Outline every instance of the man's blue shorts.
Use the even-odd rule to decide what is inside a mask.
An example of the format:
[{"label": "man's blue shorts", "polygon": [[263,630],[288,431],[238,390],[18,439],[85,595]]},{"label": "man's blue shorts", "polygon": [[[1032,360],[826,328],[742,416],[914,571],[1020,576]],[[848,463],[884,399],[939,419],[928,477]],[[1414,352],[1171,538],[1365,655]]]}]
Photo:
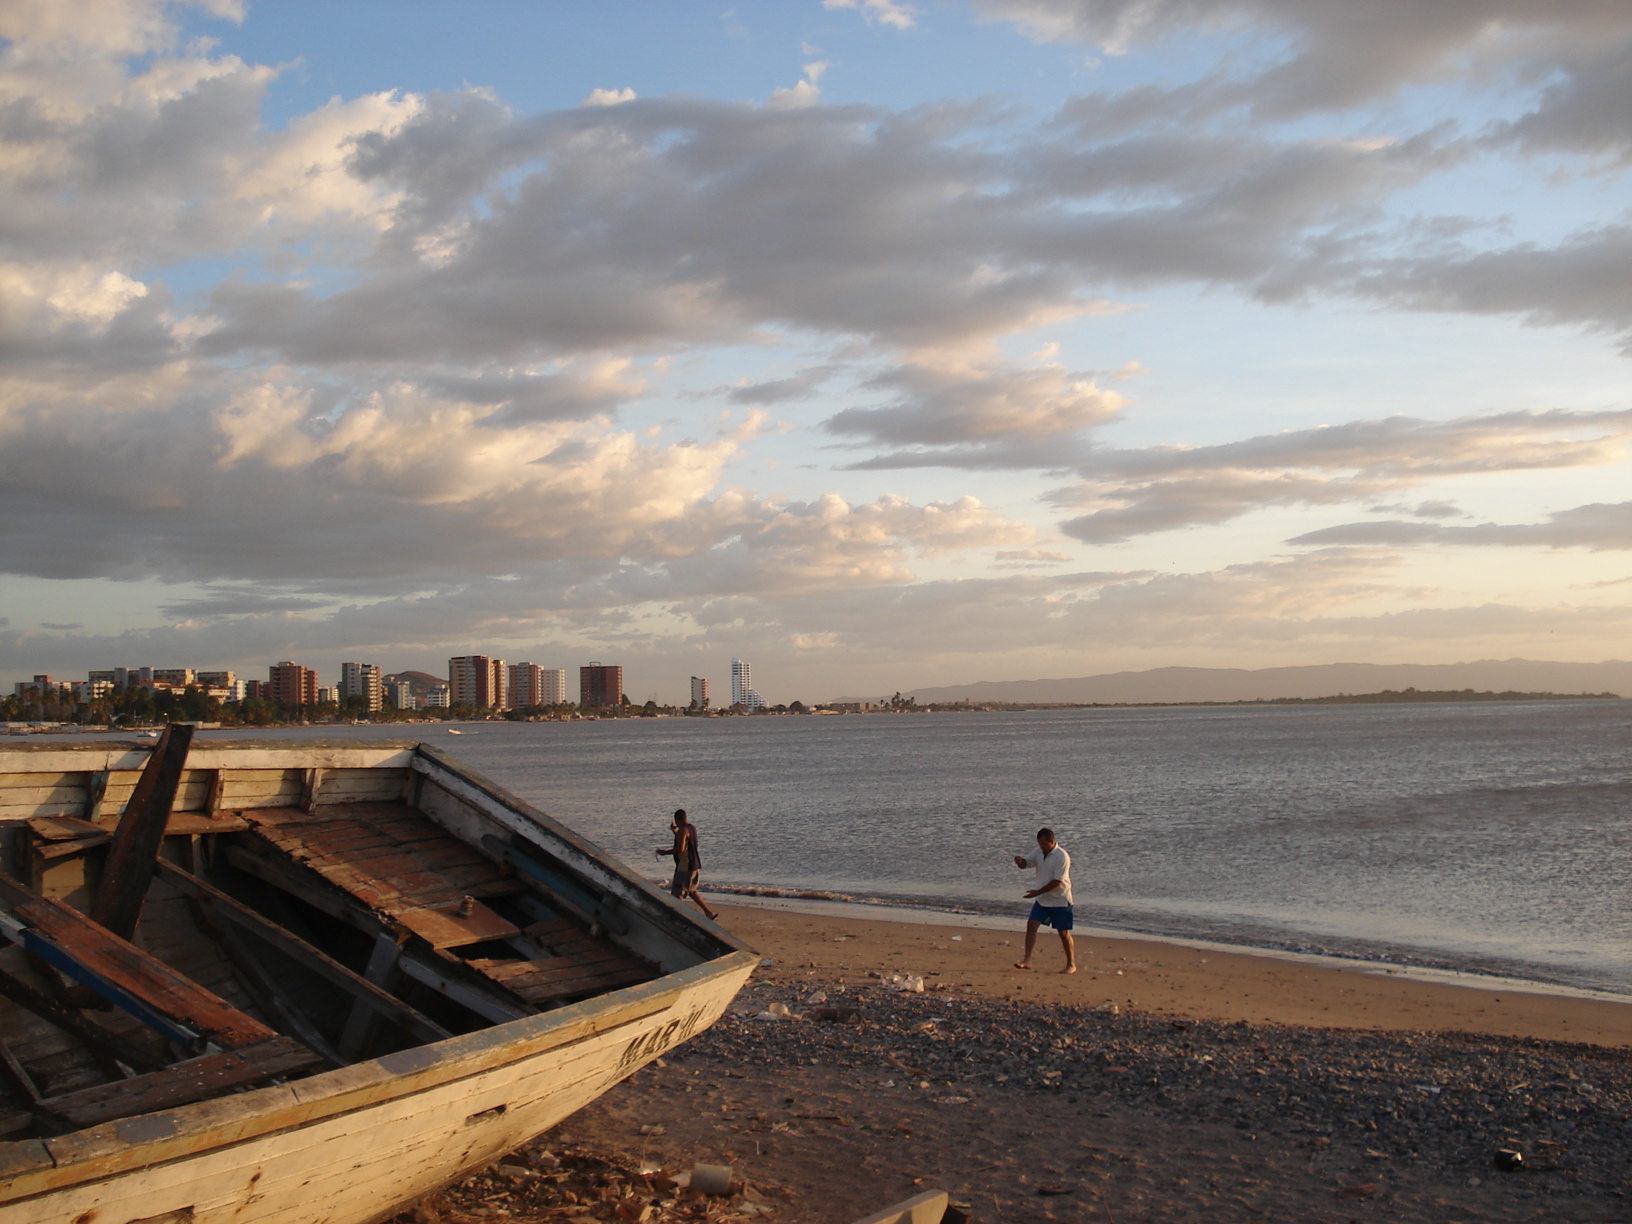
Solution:
[{"label": "man's blue shorts", "polygon": [[1074,914],[1072,906],[1045,906],[1035,900],[1028,919],[1061,932],[1070,932],[1074,926]]}]

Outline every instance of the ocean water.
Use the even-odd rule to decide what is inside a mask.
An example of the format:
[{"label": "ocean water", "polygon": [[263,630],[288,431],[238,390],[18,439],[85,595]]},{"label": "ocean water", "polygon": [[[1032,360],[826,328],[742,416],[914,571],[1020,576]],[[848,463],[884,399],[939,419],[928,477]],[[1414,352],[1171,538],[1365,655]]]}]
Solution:
[{"label": "ocean water", "polygon": [[[1098,926],[1493,973],[1632,994],[1632,701],[1388,706],[1236,707],[746,719],[644,719],[566,724],[466,723],[459,738],[434,725],[411,730],[655,877],[672,809],[685,806],[700,828],[705,886],[768,887],[971,912],[1023,914],[1028,877],[1011,863],[1047,824],[1071,854],[1079,923]],[[340,728],[339,735],[378,738],[394,729]],[[333,738],[336,728],[301,733]]]}]

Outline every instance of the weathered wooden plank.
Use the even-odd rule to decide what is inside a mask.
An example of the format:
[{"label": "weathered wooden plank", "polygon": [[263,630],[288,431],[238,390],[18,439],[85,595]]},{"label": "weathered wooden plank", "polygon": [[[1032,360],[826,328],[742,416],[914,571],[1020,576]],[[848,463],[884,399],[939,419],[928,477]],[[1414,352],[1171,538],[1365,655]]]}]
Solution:
[{"label": "weathered wooden plank", "polygon": [[28,826],[36,839],[47,842],[84,838],[88,836],[106,837],[108,832],[87,820],[69,817],[38,817],[27,820]]},{"label": "weathered wooden plank", "polygon": [[106,1059],[117,1059],[134,1068],[151,1068],[157,1065],[154,1058],[126,1039],[84,1018],[77,1012],[61,1006],[53,999],[12,974],[0,968],[0,995],[78,1039],[82,1043]]},{"label": "weathered wooden plank", "polygon": [[[339,1049],[347,1062],[354,1061],[371,1039],[376,1027],[377,1013],[359,997],[354,1002],[340,1038]],[[389,990],[397,975],[397,966],[401,956],[401,940],[383,932],[376,939],[364,975],[364,979],[384,992]]]},{"label": "weathered wooden plank", "polygon": [[481,903],[476,901],[469,916],[430,909],[408,908],[393,911],[392,916],[405,927],[427,941],[433,948],[440,949],[459,947],[494,939],[505,939],[519,935],[519,928]]},{"label": "weathered wooden plank", "polygon": [[66,804],[78,804],[82,810],[88,794],[86,787],[82,784],[40,785],[29,787],[15,787],[0,793],[0,808],[13,809],[37,806],[48,806],[56,807]]},{"label": "weathered wooden plank", "polygon": [[67,769],[47,770],[24,772],[7,771],[0,773],[0,798],[10,799],[8,792],[20,789],[24,790],[70,788],[84,789],[90,774],[82,765]]},{"label": "weathered wooden plank", "polygon": [[191,1103],[272,1077],[290,1075],[321,1065],[325,1060],[292,1038],[277,1035],[264,1041],[230,1051],[191,1059],[159,1071],[42,1100],[41,1107],[80,1128]]},{"label": "weathered wooden plank", "polygon": [[649,970],[625,970],[615,973],[583,976],[575,979],[553,980],[537,984],[513,985],[512,989],[530,1003],[539,1006],[559,1000],[606,991],[649,980],[655,975]]},{"label": "weathered wooden plank", "polygon": [[638,962],[620,949],[603,946],[588,950],[580,956],[556,956],[525,961],[491,961],[477,960],[468,962],[494,981],[505,983],[514,978],[546,970],[616,964],[628,967],[638,966]]},{"label": "weathered wooden plank", "polygon": [[946,1190],[928,1190],[864,1218],[855,1224],[941,1224],[951,1198]]},{"label": "weathered wooden plank", "polygon": [[249,990],[255,994],[262,1008],[268,1014],[277,1017],[282,1028],[298,1038],[337,1067],[345,1065],[346,1061],[289,995],[285,982],[261,961],[238,930],[223,925],[213,933]]},{"label": "weathered wooden plank", "polygon": [[18,1100],[27,1105],[40,1101],[41,1094],[33,1078],[4,1039],[0,1037],[0,1077],[5,1080]]},{"label": "weathered wooden plank", "polygon": [[42,861],[46,862],[79,854],[88,849],[108,843],[111,838],[107,832],[99,830],[96,834],[69,841],[55,841],[46,843],[35,848],[35,853]]},{"label": "weathered wooden plank", "polygon": [[[94,979],[81,981],[96,990],[109,985],[160,1015],[209,1037],[228,1048],[251,1044],[274,1035],[273,1031],[129,942],[114,935],[78,911],[59,902],[37,896],[16,901],[17,894],[30,895],[14,885],[0,879],[0,894],[10,894],[12,914],[30,929],[26,934],[44,941],[67,957],[73,967],[90,972]],[[58,964],[75,976],[74,969]]]},{"label": "weathered wooden plank", "polygon": [[126,941],[133,935],[193,736],[193,726],[173,723],[165,730],[122,817],[109,850],[91,912],[92,920]]},{"label": "weathered wooden plank", "polygon": [[449,1036],[448,1032],[384,990],[203,880],[171,864],[161,862],[159,872],[166,882],[203,904],[213,916],[247,932],[320,975],[422,1041],[434,1041]]}]

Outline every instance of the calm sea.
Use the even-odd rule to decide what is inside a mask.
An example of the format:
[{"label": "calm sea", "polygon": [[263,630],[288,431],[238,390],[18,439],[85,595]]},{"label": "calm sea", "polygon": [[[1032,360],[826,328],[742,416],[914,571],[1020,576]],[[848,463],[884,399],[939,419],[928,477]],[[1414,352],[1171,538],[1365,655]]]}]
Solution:
[{"label": "calm sea", "polygon": [[[1011,863],[1047,824],[1072,855],[1079,922],[1113,928],[1497,973],[1632,994],[1632,701],[1551,703],[1161,709],[885,716],[630,720],[568,724],[465,724],[458,738],[436,725],[411,730],[656,877],[671,809],[687,807],[701,830],[705,884],[811,890],[953,910],[1020,914],[1025,877]],[[339,728],[338,735],[378,738],[391,729]]]}]

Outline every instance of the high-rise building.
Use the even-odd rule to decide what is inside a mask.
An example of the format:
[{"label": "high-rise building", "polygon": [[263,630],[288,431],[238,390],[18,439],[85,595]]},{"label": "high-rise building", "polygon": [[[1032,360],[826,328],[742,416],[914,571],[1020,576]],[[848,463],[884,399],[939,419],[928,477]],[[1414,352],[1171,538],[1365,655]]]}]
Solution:
[{"label": "high-rise building", "polygon": [[695,709],[704,709],[708,707],[710,701],[708,680],[702,677],[692,676],[690,681],[691,685],[690,706]]},{"label": "high-rise building", "polygon": [[397,710],[411,710],[415,708],[411,681],[388,681],[383,684],[384,696]]},{"label": "high-rise building", "polygon": [[341,679],[338,692],[339,700],[343,701],[355,697],[363,698],[366,702],[365,709],[370,712],[377,712],[383,708],[383,683],[381,670],[377,665],[354,662],[341,662]]},{"label": "high-rise building", "polygon": [[198,671],[195,676],[195,683],[201,687],[210,688],[230,688],[236,683],[236,677],[234,672],[230,670],[218,670],[216,671]]},{"label": "high-rise building", "polygon": [[437,684],[430,687],[425,700],[425,708],[448,708],[451,704],[450,690],[448,685]]},{"label": "high-rise building", "polygon": [[269,668],[269,679],[265,695],[287,707],[309,706],[319,702],[317,678],[317,672],[291,661],[283,661]]},{"label": "high-rise building", "polygon": [[509,703],[511,708],[523,709],[544,704],[542,697],[542,682],[543,668],[530,662],[522,662],[508,666]]},{"label": "high-rise building", "polygon": [[547,706],[562,705],[568,702],[566,674],[565,668],[543,668],[541,672],[541,693],[540,704]]},{"label": "high-rise building", "polygon": [[623,670],[621,666],[606,665],[593,661],[586,666],[580,666],[580,704],[587,708],[597,709],[618,705],[623,694]]},{"label": "high-rise building", "polygon": [[732,705],[742,705],[751,710],[762,708],[765,704],[764,699],[752,688],[751,665],[744,660],[733,658],[731,662]]},{"label": "high-rise building", "polygon": [[178,687],[185,687],[195,682],[195,675],[192,668],[157,668],[151,669],[149,678],[153,683]]},{"label": "high-rise building", "polygon": [[478,655],[449,658],[449,680],[450,704],[455,705],[468,705],[485,709],[507,709],[510,705],[507,694],[507,676],[505,660]]}]

